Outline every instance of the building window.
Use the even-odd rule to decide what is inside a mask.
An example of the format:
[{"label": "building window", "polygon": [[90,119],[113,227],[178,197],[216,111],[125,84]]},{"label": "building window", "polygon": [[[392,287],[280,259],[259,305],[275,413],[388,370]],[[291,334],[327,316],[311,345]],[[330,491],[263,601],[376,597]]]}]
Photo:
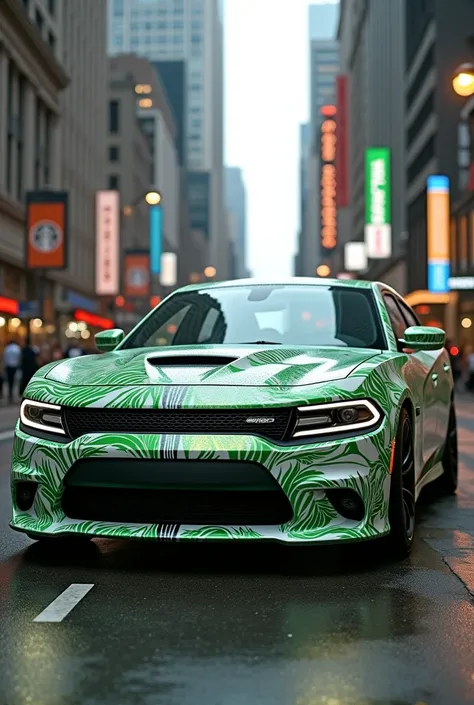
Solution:
[{"label": "building window", "polygon": [[35,12],[35,22],[38,29],[41,34],[43,29],[44,23],[44,19],[42,15],[38,9],[36,9]]},{"label": "building window", "polygon": [[117,17],[123,17],[124,13],[124,0],[113,0],[113,15]]},{"label": "building window", "polygon": [[56,12],[56,0],[48,0],[48,10],[50,15],[54,17]]},{"label": "building window", "polygon": [[118,162],[120,159],[120,150],[118,146],[110,146],[109,149],[109,161],[112,162]]},{"label": "building window", "polygon": [[115,174],[111,174],[110,176],[109,174],[109,189],[112,190],[119,190],[119,176]]},{"label": "building window", "polygon": [[52,138],[52,134],[54,115],[48,110],[46,114],[45,127],[44,159],[44,181],[45,185],[51,185],[51,160]]},{"label": "building window", "polygon": [[24,134],[24,115],[25,103],[26,79],[20,75],[18,85],[18,108],[17,123],[16,146],[17,170],[16,196],[18,200],[22,200],[23,194],[23,172]]},{"label": "building window", "polygon": [[15,128],[15,119],[13,113],[13,62],[7,58],[8,64],[7,95],[7,121],[8,125],[7,142],[7,189],[11,194],[13,190],[13,151]]},{"label": "building window", "polygon": [[119,122],[120,124],[119,115],[119,101],[115,100],[109,101],[109,132],[114,134],[119,132]]},{"label": "building window", "polygon": [[56,39],[54,35],[53,35],[51,31],[48,31],[48,43],[53,53],[55,53],[56,43]]},{"label": "building window", "polygon": [[27,12],[29,10],[30,0],[22,0],[23,4],[24,7]]}]

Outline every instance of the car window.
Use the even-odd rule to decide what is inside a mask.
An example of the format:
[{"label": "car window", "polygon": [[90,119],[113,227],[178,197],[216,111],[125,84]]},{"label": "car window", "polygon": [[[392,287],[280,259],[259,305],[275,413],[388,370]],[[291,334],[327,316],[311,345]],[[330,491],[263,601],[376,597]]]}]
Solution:
[{"label": "car window", "polygon": [[397,303],[394,297],[384,293],[384,299],[388,312],[394,334],[397,340],[402,338],[407,327],[407,324]]},{"label": "car window", "polygon": [[397,298],[397,303],[402,312],[404,318],[407,324],[407,327],[415,326],[419,326],[420,324],[415,314],[409,306],[402,300]]},{"label": "car window", "polygon": [[333,285],[257,285],[215,287],[177,292],[163,302],[133,332],[124,342],[122,349],[167,345],[250,344],[261,340],[286,345],[358,347],[376,349],[387,348],[373,293],[370,289]]}]

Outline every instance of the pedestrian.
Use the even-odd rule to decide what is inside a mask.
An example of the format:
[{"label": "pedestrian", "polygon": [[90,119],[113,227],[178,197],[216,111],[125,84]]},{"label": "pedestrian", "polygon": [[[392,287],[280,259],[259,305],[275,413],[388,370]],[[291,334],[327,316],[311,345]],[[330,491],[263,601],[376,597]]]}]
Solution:
[{"label": "pedestrian", "polygon": [[14,340],[10,340],[4,350],[3,357],[3,364],[7,381],[8,389],[8,399],[11,404],[14,400],[14,386],[16,377],[20,364],[22,351],[20,346]]},{"label": "pedestrian", "polygon": [[24,347],[22,351],[21,362],[21,378],[19,391],[21,396],[23,395],[27,385],[37,370],[38,368],[38,349],[32,346],[29,334],[26,338]]}]

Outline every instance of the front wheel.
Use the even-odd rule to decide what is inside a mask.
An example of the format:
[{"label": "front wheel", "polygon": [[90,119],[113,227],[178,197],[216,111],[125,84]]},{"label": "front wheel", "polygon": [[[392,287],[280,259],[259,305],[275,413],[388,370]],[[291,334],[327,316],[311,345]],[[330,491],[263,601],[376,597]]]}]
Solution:
[{"label": "front wheel", "polygon": [[392,471],[389,506],[389,513],[390,533],[386,540],[390,558],[397,560],[402,560],[410,554],[413,542],[415,526],[415,474],[414,451],[412,423],[409,415],[406,409],[402,409],[397,433],[395,441],[395,454]]},{"label": "front wheel", "polygon": [[457,429],[455,409],[453,403],[451,403],[449,418],[447,435],[442,460],[443,473],[435,482],[437,488],[441,494],[447,495],[451,495],[456,492],[458,484],[458,452]]},{"label": "front wheel", "polygon": [[31,539],[45,544],[52,545],[60,543],[74,543],[77,545],[85,545],[91,541],[93,537],[86,535],[77,534],[61,535],[56,536],[37,533],[26,532],[26,535]]}]

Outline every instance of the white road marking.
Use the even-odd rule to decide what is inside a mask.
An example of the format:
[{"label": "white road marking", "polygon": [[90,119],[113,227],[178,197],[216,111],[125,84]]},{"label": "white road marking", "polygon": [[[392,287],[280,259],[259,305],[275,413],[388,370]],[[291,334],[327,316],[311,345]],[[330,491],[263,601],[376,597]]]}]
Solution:
[{"label": "white road marking", "polygon": [[93,584],[72,584],[51,603],[32,621],[36,622],[61,622],[95,585]]},{"label": "white road marking", "polygon": [[5,440],[9,440],[13,438],[14,436],[14,431],[6,431],[0,433],[0,442]]}]

